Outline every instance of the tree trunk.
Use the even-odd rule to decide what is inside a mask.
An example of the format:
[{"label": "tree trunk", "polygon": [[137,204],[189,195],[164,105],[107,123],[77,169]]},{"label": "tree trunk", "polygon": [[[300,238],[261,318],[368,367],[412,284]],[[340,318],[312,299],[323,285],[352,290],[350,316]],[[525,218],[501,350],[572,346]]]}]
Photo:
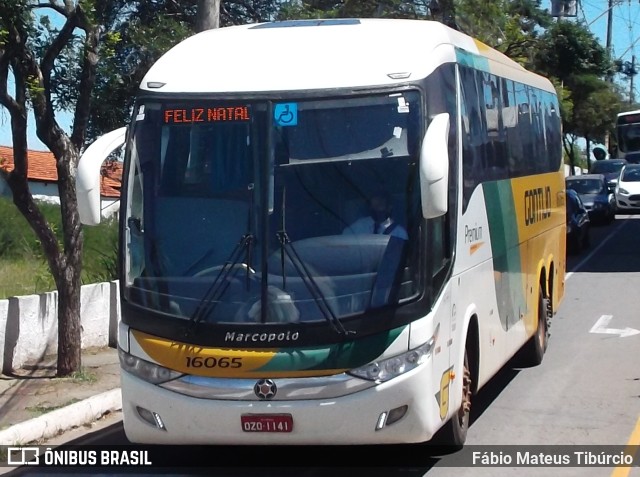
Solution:
[{"label": "tree trunk", "polygon": [[212,29],[219,28],[220,4],[220,0],[197,0],[197,8],[195,28],[196,32],[200,32]]},{"label": "tree trunk", "polygon": [[[82,331],[80,315],[80,308],[81,308],[79,279],[69,277],[65,284],[59,283],[57,287],[58,291],[58,342],[57,365],[57,376],[67,376],[81,369],[81,331]],[[66,271],[71,271],[71,266]]]},{"label": "tree trunk", "polygon": [[429,4],[429,8],[431,12],[432,17],[436,20],[452,28],[457,29],[457,26],[455,18],[455,6],[453,0],[432,0]]},{"label": "tree trunk", "polygon": [[574,151],[573,142],[568,140],[564,134],[562,140],[564,149],[566,153],[569,158],[570,168],[570,175],[575,175],[575,164]]},{"label": "tree trunk", "polygon": [[66,376],[81,369],[81,284],[83,237],[77,206],[75,182],[76,171],[79,154],[70,142],[65,141],[65,151],[61,154],[64,158],[58,168],[59,186],[62,214],[62,225],[64,232],[64,251],[61,260],[51,267],[55,278],[58,292],[58,355],[57,376]]}]

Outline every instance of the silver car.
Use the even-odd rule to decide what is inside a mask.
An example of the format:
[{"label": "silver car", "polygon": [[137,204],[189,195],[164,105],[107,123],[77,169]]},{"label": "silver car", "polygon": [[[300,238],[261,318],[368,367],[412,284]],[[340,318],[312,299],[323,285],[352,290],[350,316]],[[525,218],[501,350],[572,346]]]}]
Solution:
[{"label": "silver car", "polygon": [[611,187],[607,182],[606,177],[602,174],[585,174],[583,175],[566,177],[566,188],[575,190],[578,194],[587,210],[592,223],[610,223],[615,219],[616,207],[615,197]]}]

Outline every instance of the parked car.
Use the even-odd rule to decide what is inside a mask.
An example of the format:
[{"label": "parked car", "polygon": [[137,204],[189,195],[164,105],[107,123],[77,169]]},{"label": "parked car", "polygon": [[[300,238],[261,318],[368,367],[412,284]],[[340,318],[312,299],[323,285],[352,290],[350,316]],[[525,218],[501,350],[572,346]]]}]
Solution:
[{"label": "parked car", "polygon": [[604,174],[608,184],[615,184],[617,181],[621,170],[623,166],[627,164],[627,160],[623,159],[607,159],[593,162],[590,169],[589,174]]},{"label": "parked car", "polygon": [[633,211],[640,211],[640,164],[627,164],[622,168],[615,191],[615,194],[618,210]]},{"label": "parked car", "polygon": [[616,207],[615,197],[612,188],[608,184],[603,174],[586,174],[578,176],[571,176],[566,178],[566,183],[567,189],[575,190],[579,195],[589,215],[591,222],[610,223],[615,219]]},{"label": "parked car", "polygon": [[566,194],[566,231],[567,253],[572,254],[577,254],[590,246],[590,222],[589,215],[579,195],[575,190],[567,189]]}]

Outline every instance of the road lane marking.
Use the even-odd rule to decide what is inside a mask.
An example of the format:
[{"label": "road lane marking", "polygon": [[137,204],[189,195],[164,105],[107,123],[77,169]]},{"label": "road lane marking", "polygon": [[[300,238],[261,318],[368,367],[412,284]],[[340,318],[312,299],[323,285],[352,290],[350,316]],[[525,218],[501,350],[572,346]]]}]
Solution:
[{"label": "road lane marking", "polygon": [[[640,418],[638,418],[634,429],[631,434],[626,446],[625,451],[635,459],[635,455],[637,452],[640,445]],[[614,470],[611,475],[611,477],[627,477],[629,474],[632,467],[630,466],[617,466]]]},{"label": "road lane marking", "polygon": [[620,338],[640,334],[640,330],[638,330],[628,327],[624,329],[606,328],[613,317],[612,315],[602,315],[596,322],[590,330],[589,333],[614,334],[619,335]]}]

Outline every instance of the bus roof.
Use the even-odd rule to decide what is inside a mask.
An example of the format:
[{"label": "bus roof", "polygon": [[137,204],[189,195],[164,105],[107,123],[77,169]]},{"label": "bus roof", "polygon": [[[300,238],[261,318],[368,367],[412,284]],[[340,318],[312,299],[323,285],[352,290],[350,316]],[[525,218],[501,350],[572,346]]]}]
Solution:
[{"label": "bus roof", "polygon": [[425,77],[441,64],[457,61],[553,92],[553,87],[548,80],[525,70],[518,64],[501,53],[466,35],[437,22],[422,20],[378,19],[335,19],[331,20],[300,20],[241,25],[209,30],[192,36],[173,47],[154,64],[143,79],[140,89],[165,93],[247,92],[287,91],[392,85]]},{"label": "bus roof", "polygon": [[616,122],[617,126],[621,126],[636,125],[640,122],[640,110],[633,110],[629,111],[621,112],[617,114]]},{"label": "bus roof", "polygon": [[624,116],[631,115],[640,114],[640,109],[636,110],[634,110],[621,112],[617,114],[618,117],[622,117]]}]

